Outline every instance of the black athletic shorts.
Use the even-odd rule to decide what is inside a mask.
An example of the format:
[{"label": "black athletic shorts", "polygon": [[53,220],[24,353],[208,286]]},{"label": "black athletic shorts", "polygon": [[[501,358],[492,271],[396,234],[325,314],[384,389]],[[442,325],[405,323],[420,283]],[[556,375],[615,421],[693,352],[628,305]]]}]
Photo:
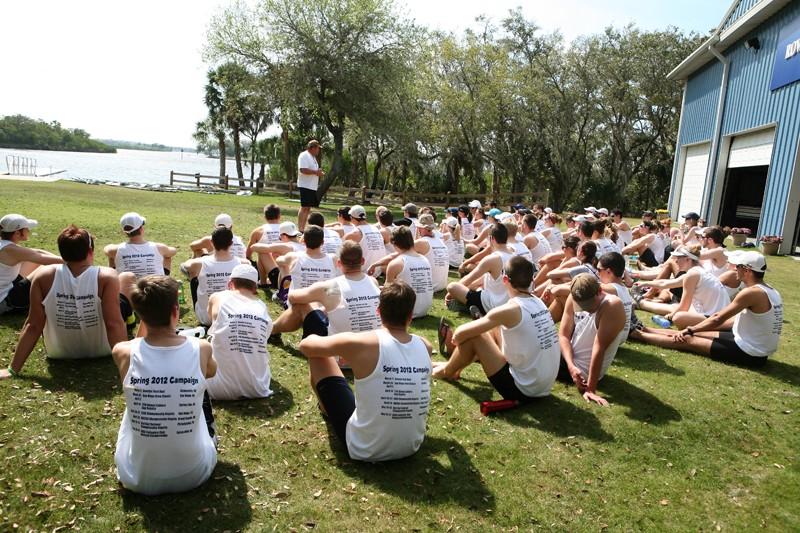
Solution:
[{"label": "black athletic shorts", "polygon": [[0,313],[11,312],[26,311],[30,305],[30,291],[31,283],[29,279],[18,275],[16,279],[12,283],[11,289],[5,299],[0,304]]},{"label": "black athletic shorts", "polygon": [[320,202],[318,195],[316,190],[300,187],[298,188],[300,195],[300,201],[302,207],[318,207]]},{"label": "black athletic shorts", "polygon": [[718,338],[712,340],[711,348],[709,357],[716,360],[749,367],[761,367],[765,365],[767,361],[768,357],[755,357],[748,354],[739,347],[736,343],[732,332],[726,331],[720,333]]},{"label": "black athletic shorts", "polygon": [[506,400],[516,400],[522,402],[529,402],[534,400],[535,398],[527,396],[518,388],[510,372],[510,364],[506,363],[503,367],[494,374],[488,378],[490,382],[498,393]]},{"label": "black athletic shorts", "polygon": [[316,386],[317,396],[327,415],[328,420],[331,424],[335,434],[346,446],[346,431],[347,423],[355,410],[355,399],[354,394],[346,379],[341,376],[329,376],[319,381]]},{"label": "black athletic shorts", "polygon": [[303,330],[302,339],[314,334],[321,336],[328,336],[328,329],[329,321],[327,315],[321,310],[314,310],[307,314],[303,322]]},{"label": "black athletic shorts", "polygon": [[639,257],[639,261],[649,267],[655,267],[659,265],[653,252],[651,249],[647,248]]},{"label": "black athletic shorts", "polygon": [[469,290],[466,296],[466,306],[469,307],[475,305],[480,311],[484,316],[488,313],[484,308],[481,299],[481,291]]},{"label": "black athletic shorts", "polygon": [[120,311],[123,321],[127,322],[127,318],[131,316],[133,313],[132,305],[126,296],[122,294],[119,294],[119,303]]}]

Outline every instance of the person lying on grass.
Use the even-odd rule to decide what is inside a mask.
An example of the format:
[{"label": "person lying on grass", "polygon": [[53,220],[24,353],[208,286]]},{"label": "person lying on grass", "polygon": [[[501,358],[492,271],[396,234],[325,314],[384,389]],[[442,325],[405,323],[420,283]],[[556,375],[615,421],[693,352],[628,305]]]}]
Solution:
[{"label": "person lying on grass", "polygon": [[0,379],[17,376],[42,335],[47,357],[53,359],[94,358],[108,356],[114,345],[127,339],[125,324],[122,317],[132,313],[120,299],[120,285],[116,272],[110,268],[94,266],[94,240],[87,230],[70,225],[58,235],[58,249],[65,264],[42,266],[33,273],[30,291],[30,305],[28,315],[20,336],[11,365],[5,370],[0,370]]},{"label": "person lying on grass", "polygon": [[598,279],[590,274],[580,274],[571,283],[569,296],[566,302],[559,332],[559,340],[562,358],[558,375],[559,380],[574,383],[587,402],[595,402],[606,407],[609,402],[597,394],[597,385],[612,363],[618,348],[627,336],[626,325],[629,321],[622,300],[618,297],[604,292]]},{"label": "person lying on grass", "polygon": [[533,278],[533,264],[521,256],[514,256],[506,263],[503,283],[509,295],[508,302],[493,309],[485,316],[461,326],[452,332],[444,318],[439,326],[440,351],[449,357],[449,361],[434,364],[433,377],[441,379],[458,379],[462,370],[475,361],[479,362],[490,382],[504,399],[523,402],[549,395],[558,371],[560,355],[555,325],[546,306],[539,298],[530,294],[530,288]]},{"label": "person lying on grass", "polygon": [[735,251],[727,254],[729,262],[735,266],[737,274],[744,287],[729,305],[702,321],[684,328],[680,331],[648,328],[632,332],[630,338],[665,348],[705,355],[718,360],[751,367],[762,367],[769,357],[777,351],[783,320],[783,301],[778,291],[763,281],[767,267],[764,256],[754,251]]},{"label": "person lying on grass", "polygon": [[212,355],[211,345],[204,340],[176,335],[180,312],[178,300],[178,282],[169,276],[153,276],[141,277],[131,293],[131,301],[136,312],[146,326],[146,336],[117,344],[112,353],[122,381],[126,407],[118,434],[115,455],[118,480],[127,489],[147,496],[188,491],[202,484],[211,476],[217,461],[213,415],[206,391],[207,379],[215,375],[217,365]]},{"label": "person lying on grass", "polygon": [[[404,458],[415,453],[424,441],[430,397],[431,346],[425,339],[408,332],[415,301],[415,294],[409,285],[400,280],[384,286],[381,291],[378,309],[383,325],[379,330],[357,333],[341,333],[331,336],[310,335],[300,342],[299,349],[309,360],[310,380],[324,417],[329,420],[336,435],[345,445],[350,459],[374,462]],[[355,396],[335,360],[337,354],[346,354],[355,378]]]}]

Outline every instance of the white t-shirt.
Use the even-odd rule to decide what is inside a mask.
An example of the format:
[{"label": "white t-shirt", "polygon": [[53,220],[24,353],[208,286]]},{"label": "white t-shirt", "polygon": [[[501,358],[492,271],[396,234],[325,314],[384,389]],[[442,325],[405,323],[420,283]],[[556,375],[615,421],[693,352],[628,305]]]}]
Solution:
[{"label": "white t-shirt", "polygon": [[206,382],[211,399],[234,400],[242,398],[263,398],[271,395],[270,384],[271,375],[267,347],[267,340],[272,330],[273,324],[265,303],[259,299],[251,299],[232,291],[225,291],[216,319],[209,330],[214,357],[218,364],[217,373]]},{"label": "white t-shirt", "polygon": [[380,316],[377,311],[380,297],[380,290],[374,278],[365,275],[359,280],[348,279],[344,274],[333,280],[338,286],[341,297],[340,303],[335,309],[329,310],[327,314],[329,319],[328,334],[332,335],[343,332],[361,332],[375,330],[381,326]]},{"label": "white t-shirt", "polygon": [[510,328],[501,327],[502,351],[510,366],[510,372],[518,389],[529,397],[541,397],[549,394],[557,375],[560,361],[560,349],[555,326],[549,310],[539,298],[534,297],[515,297],[510,300],[519,306],[521,317],[520,323]]},{"label": "white t-shirt", "polygon": [[430,237],[429,235],[422,238],[429,244],[429,251],[425,256],[431,265],[433,278],[433,288],[434,292],[443,290],[447,287],[449,270],[449,252],[447,246],[439,236]]},{"label": "white t-shirt", "polygon": [[401,343],[384,329],[376,331],[379,342],[379,355],[375,370],[367,377],[355,380],[355,410],[348,421],[346,429],[346,440],[349,456],[355,460],[376,462],[403,458],[415,454],[424,440],[430,396],[431,361],[426,346],[418,336],[413,335],[408,343]]},{"label": "white t-shirt", "polygon": [[307,251],[302,252],[297,252],[297,256],[290,274],[292,278],[289,291],[310,287],[314,283],[331,279],[339,275],[333,256],[326,254],[319,258],[310,257]]},{"label": "white t-shirt", "polygon": [[323,252],[327,254],[338,255],[342,244],[341,236],[336,231],[329,228],[324,228],[324,237],[322,247]]},{"label": "white t-shirt", "polygon": [[272,244],[280,242],[280,223],[266,223],[262,225],[262,234],[258,242],[265,244]]},{"label": "white t-shirt", "polygon": [[132,341],[129,369],[123,381],[126,408],[118,435],[115,456],[118,478],[124,487],[137,493],[153,495],[188,491],[202,484],[211,476],[217,461],[216,448],[207,428],[202,407],[206,383],[200,364],[199,340],[189,337],[180,345],[172,347],[151,346],[141,337]]},{"label": "white t-shirt", "polygon": [[316,191],[318,187],[319,177],[315,174],[303,174],[299,169],[304,168],[312,170],[319,170],[319,165],[316,158],[306,150],[299,155],[297,163],[298,173],[297,186],[303,188],[314,190]]},{"label": "white t-shirt", "polygon": [[98,278],[101,267],[91,266],[75,278],[65,263],[57,266],[52,286],[43,301],[46,318],[43,334],[44,341],[48,358],[60,359],[92,358],[110,355],[111,351],[102,312],[102,304],[98,291]]},{"label": "white t-shirt", "polygon": [[404,281],[413,289],[416,294],[416,299],[413,312],[413,318],[417,318],[426,316],[432,305],[433,299],[433,292],[432,269],[429,262],[424,256],[416,255],[402,254],[400,257],[403,262],[403,270],[397,275],[397,279]]},{"label": "white t-shirt", "polygon": [[137,243],[124,242],[118,246],[115,258],[115,265],[117,273],[128,272],[132,272],[138,278],[149,275],[164,275],[163,262],[163,258],[156,244],[151,242]]},{"label": "white t-shirt", "polygon": [[208,314],[208,299],[210,295],[221,291],[226,290],[229,279],[234,267],[241,263],[240,258],[234,257],[226,261],[219,261],[212,255],[201,258],[202,265],[198,277],[197,300],[194,308],[196,317],[201,324],[210,325],[211,320]]}]

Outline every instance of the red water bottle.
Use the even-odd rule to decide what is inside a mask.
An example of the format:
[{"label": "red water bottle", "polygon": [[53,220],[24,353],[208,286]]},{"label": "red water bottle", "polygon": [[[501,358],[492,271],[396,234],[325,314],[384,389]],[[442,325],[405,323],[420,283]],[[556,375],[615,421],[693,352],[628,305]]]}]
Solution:
[{"label": "red water bottle", "polygon": [[494,412],[512,409],[518,406],[520,402],[516,400],[499,400],[495,401],[487,401],[481,402],[480,406],[480,410],[483,415],[487,415]]}]

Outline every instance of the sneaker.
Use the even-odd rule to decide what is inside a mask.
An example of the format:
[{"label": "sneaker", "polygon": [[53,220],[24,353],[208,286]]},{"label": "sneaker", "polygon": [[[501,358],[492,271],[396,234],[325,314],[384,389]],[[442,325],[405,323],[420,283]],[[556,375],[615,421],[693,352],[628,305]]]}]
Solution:
[{"label": "sneaker", "polygon": [[670,328],[673,325],[670,321],[665,318],[661,316],[656,315],[651,317],[652,322],[653,322],[660,327],[666,329]]},{"label": "sneaker", "polygon": [[632,330],[641,331],[643,330],[645,326],[644,325],[632,311],[631,318],[631,325],[630,329]]},{"label": "sneaker", "polygon": [[456,312],[460,311],[462,308],[462,304],[456,300],[452,299],[448,301],[446,306],[448,310]]},{"label": "sneaker", "polygon": [[450,355],[447,348],[446,341],[447,334],[452,330],[452,324],[447,318],[443,317],[440,320],[438,331],[438,345],[439,353],[448,359]]},{"label": "sneaker", "polygon": [[283,305],[284,309],[288,309],[288,298],[289,288],[292,280],[291,276],[287,276],[281,280],[279,290],[273,296],[273,300],[277,301]]},{"label": "sneaker", "polygon": [[484,315],[476,305],[471,305],[468,310],[471,317],[476,320],[483,317]]},{"label": "sneaker", "polygon": [[275,333],[277,334],[271,334],[268,338],[268,339],[267,343],[273,345],[277,346],[281,346],[283,345],[282,338],[280,333]]}]

